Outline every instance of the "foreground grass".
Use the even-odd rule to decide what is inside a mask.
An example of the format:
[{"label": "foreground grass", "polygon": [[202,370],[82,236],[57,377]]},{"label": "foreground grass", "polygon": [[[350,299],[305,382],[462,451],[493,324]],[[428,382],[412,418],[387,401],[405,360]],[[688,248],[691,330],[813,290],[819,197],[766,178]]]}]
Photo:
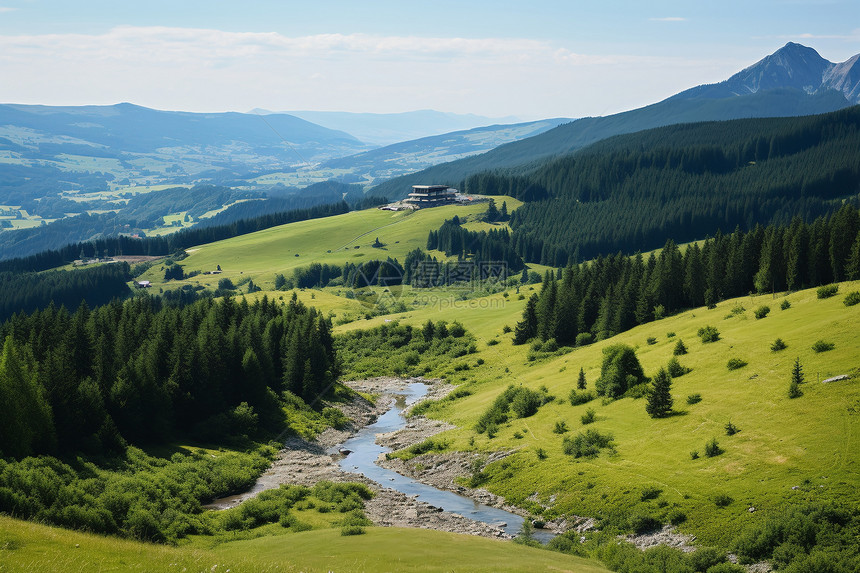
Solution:
[{"label": "foreground grass", "polygon": [[391,528],[368,528],[365,535],[343,537],[338,529],[328,529],[224,543],[212,549],[161,546],[70,531],[0,516],[0,571],[256,571],[315,572],[450,571],[566,571],[574,573],[600,573],[608,570],[595,562],[505,542],[435,531]]}]

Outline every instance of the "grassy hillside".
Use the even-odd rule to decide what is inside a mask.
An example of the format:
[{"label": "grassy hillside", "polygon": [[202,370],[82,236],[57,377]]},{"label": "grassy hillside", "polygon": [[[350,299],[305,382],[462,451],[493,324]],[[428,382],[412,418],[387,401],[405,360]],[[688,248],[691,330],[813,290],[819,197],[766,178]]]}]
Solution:
[{"label": "grassy hillside", "polygon": [[[403,321],[417,326],[429,319],[460,320],[480,341],[478,353],[455,360],[440,374],[467,386],[473,395],[432,409],[430,414],[454,422],[459,427],[441,436],[452,449],[487,451],[514,449],[516,453],[486,469],[489,489],[548,517],[566,514],[604,517],[619,524],[630,515],[649,514],[666,523],[673,512],[687,515],[680,529],[696,534],[702,543],[726,545],[745,527],[779,511],[786,503],[807,500],[851,500],[856,494],[860,457],[855,446],[860,432],[860,342],[855,334],[860,322],[860,306],[845,307],[843,294],[860,288],[860,283],[841,283],[839,295],[821,301],[812,289],[774,298],[769,295],[724,301],[714,309],[699,308],[636,328],[607,340],[558,356],[529,360],[530,347],[510,345],[511,334],[502,334],[502,326],[515,324],[525,301],[506,301],[502,295],[416,310],[402,315]],[[673,381],[674,416],[653,420],[645,412],[645,399],[625,398],[605,404],[600,399],[573,407],[566,401],[582,367],[591,391],[599,375],[603,348],[620,342],[633,346],[649,377],[672,358],[674,345],[681,338],[690,352],[677,358],[693,371]],[[507,422],[492,439],[473,430],[478,418],[508,384],[545,388],[557,398],[531,417]],[[613,435],[617,453],[577,459],[562,452],[562,440],[586,429],[579,419],[591,407],[597,420],[587,427]],[[791,400],[787,393],[794,358],[799,358],[805,373],[804,396]],[[703,344],[696,333],[703,326],[717,327],[721,340]],[[715,437],[725,453],[709,459],[704,454],[705,443]],[[816,354],[811,347],[818,339],[835,344],[833,350]],[[645,487],[662,490],[657,500],[641,501]],[[769,304],[771,314],[757,321],[752,310]],[[852,375],[851,380],[822,384],[819,380],[843,374]],[[340,330],[363,327],[386,319],[378,319],[340,326]],[[726,363],[734,357],[749,363],[731,371]],[[769,349],[778,336],[788,347],[775,353]],[[570,430],[561,436],[553,431],[558,421],[564,421]],[[741,432],[727,437],[724,426],[731,421]],[[701,393],[702,402],[687,405],[686,396]],[[733,500],[723,508],[714,503],[722,494]],[[528,500],[534,493],[547,510]],[[537,448],[545,450],[546,460],[537,457]],[[782,300],[790,301],[790,308],[780,310]],[[469,364],[469,370],[456,369],[460,362]]]},{"label": "grassy hillside", "polygon": [[349,572],[416,571],[428,572],[457,570],[480,571],[549,571],[579,573],[600,573],[608,570],[591,561],[505,542],[433,531],[389,528],[369,528],[365,535],[342,537],[338,528],[263,537],[247,541],[228,542],[210,549],[161,546],[70,531],[0,516],[0,571],[222,571]]},{"label": "grassy hillside", "polygon": [[[209,271],[220,265],[223,270],[222,275],[198,275],[187,281],[173,281],[171,285],[193,284],[215,288],[220,278],[229,278],[235,283],[247,277],[263,287],[274,285],[275,274],[291,275],[293,269],[318,263],[342,265],[347,262],[358,263],[374,259],[397,258],[402,262],[407,253],[417,248],[426,249],[428,231],[439,228],[445,220],[457,216],[461,218],[474,218],[488,208],[486,202],[465,206],[448,206],[416,211],[391,212],[374,209],[362,210],[324,219],[303,221],[188,249],[189,256],[180,263],[187,273],[194,270]],[[142,279],[152,280],[158,287],[163,281],[163,270],[154,266]],[[509,211],[517,208],[522,203],[510,197],[498,197],[496,202],[507,201]],[[382,244],[382,248],[371,247],[377,237]]]}]

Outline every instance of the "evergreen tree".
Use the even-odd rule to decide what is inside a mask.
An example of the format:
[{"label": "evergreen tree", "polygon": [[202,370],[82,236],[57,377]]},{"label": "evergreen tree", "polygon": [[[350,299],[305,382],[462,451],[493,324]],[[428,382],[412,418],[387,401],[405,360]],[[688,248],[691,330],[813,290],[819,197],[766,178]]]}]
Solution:
[{"label": "evergreen tree", "polygon": [[577,388],[581,390],[585,390],[587,385],[585,376],[584,369],[581,367],[578,378],[577,387]]},{"label": "evergreen tree", "polygon": [[671,411],[673,404],[673,399],[670,392],[672,380],[665,368],[661,367],[653,379],[652,384],[647,396],[646,411],[652,418],[662,418],[667,416]]},{"label": "evergreen tree", "polygon": [[537,334],[538,319],[537,312],[538,298],[537,294],[533,294],[528,300],[524,312],[523,319],[515,326],[513,344],[523,344],[532,338]]},{"label": "evergreen tree", "polygon": [[789,398],[796,398],[804,395],[799,385],[804,382],[804,378],[801,364],[798,356],[792,368],[791,380],[790,383],[788,393]]}]

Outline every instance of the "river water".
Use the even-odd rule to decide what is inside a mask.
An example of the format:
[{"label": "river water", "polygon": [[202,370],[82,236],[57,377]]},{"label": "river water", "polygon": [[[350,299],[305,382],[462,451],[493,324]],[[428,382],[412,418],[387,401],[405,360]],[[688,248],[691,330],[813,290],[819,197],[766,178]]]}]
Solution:
[{"label": "river water", "polygon": [[[481,521],[504,529],[508,534],[517,535],[520,531],[523,519],[521,516],[477,502],[471,498],[424,484],[380,466],[375,463],[379,456],[392,450],[376,444],[376,435],[401,429],[407,423],[402,413],[404,408],[422,398],[427,393],[427,387],[422,383],[411,383],[405,390],[396,392],[394,406],[370,425],[364,427],[354,436],[341,445],[330,449],[330,453],[337,453],[340,448],[352,451],[338,462],[344,471],[362,474],[382,485],[412,496],[432,505],[477,521]],[[548,531],[535,530],[534,537],[544,543],[555,536]]]}]

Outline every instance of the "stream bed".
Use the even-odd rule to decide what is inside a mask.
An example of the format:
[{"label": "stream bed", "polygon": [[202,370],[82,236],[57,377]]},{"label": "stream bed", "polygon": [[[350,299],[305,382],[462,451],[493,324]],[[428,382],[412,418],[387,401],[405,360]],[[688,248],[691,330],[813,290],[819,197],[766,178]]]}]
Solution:
[{"label": "stream bed", "polygon": [[[339,464],[344,471],[362,474],[383,486],[393,489],[444,510],[498,527],[513,536],[518,534],[522,525],[523,517],[507,511],[480,503],[468,497],[419,482],[376,464],[376,460],[390,450],[375,443],[377,434],[392,432],[404,427],[406,420],[402,413],[405,408],[423,397],[428,390],[425,384],[417,382],[408,385],[406,389],[395,393],[395,402],[392,408],[378,418],[376,422],[364,427],[354,436],[344,443],[328,449],[329,453],[336,454],[341,450],[347,450],[351,452],[340,459]],[[552,532],[536,529],[533,537],[544,543],[555,537]]]}]

